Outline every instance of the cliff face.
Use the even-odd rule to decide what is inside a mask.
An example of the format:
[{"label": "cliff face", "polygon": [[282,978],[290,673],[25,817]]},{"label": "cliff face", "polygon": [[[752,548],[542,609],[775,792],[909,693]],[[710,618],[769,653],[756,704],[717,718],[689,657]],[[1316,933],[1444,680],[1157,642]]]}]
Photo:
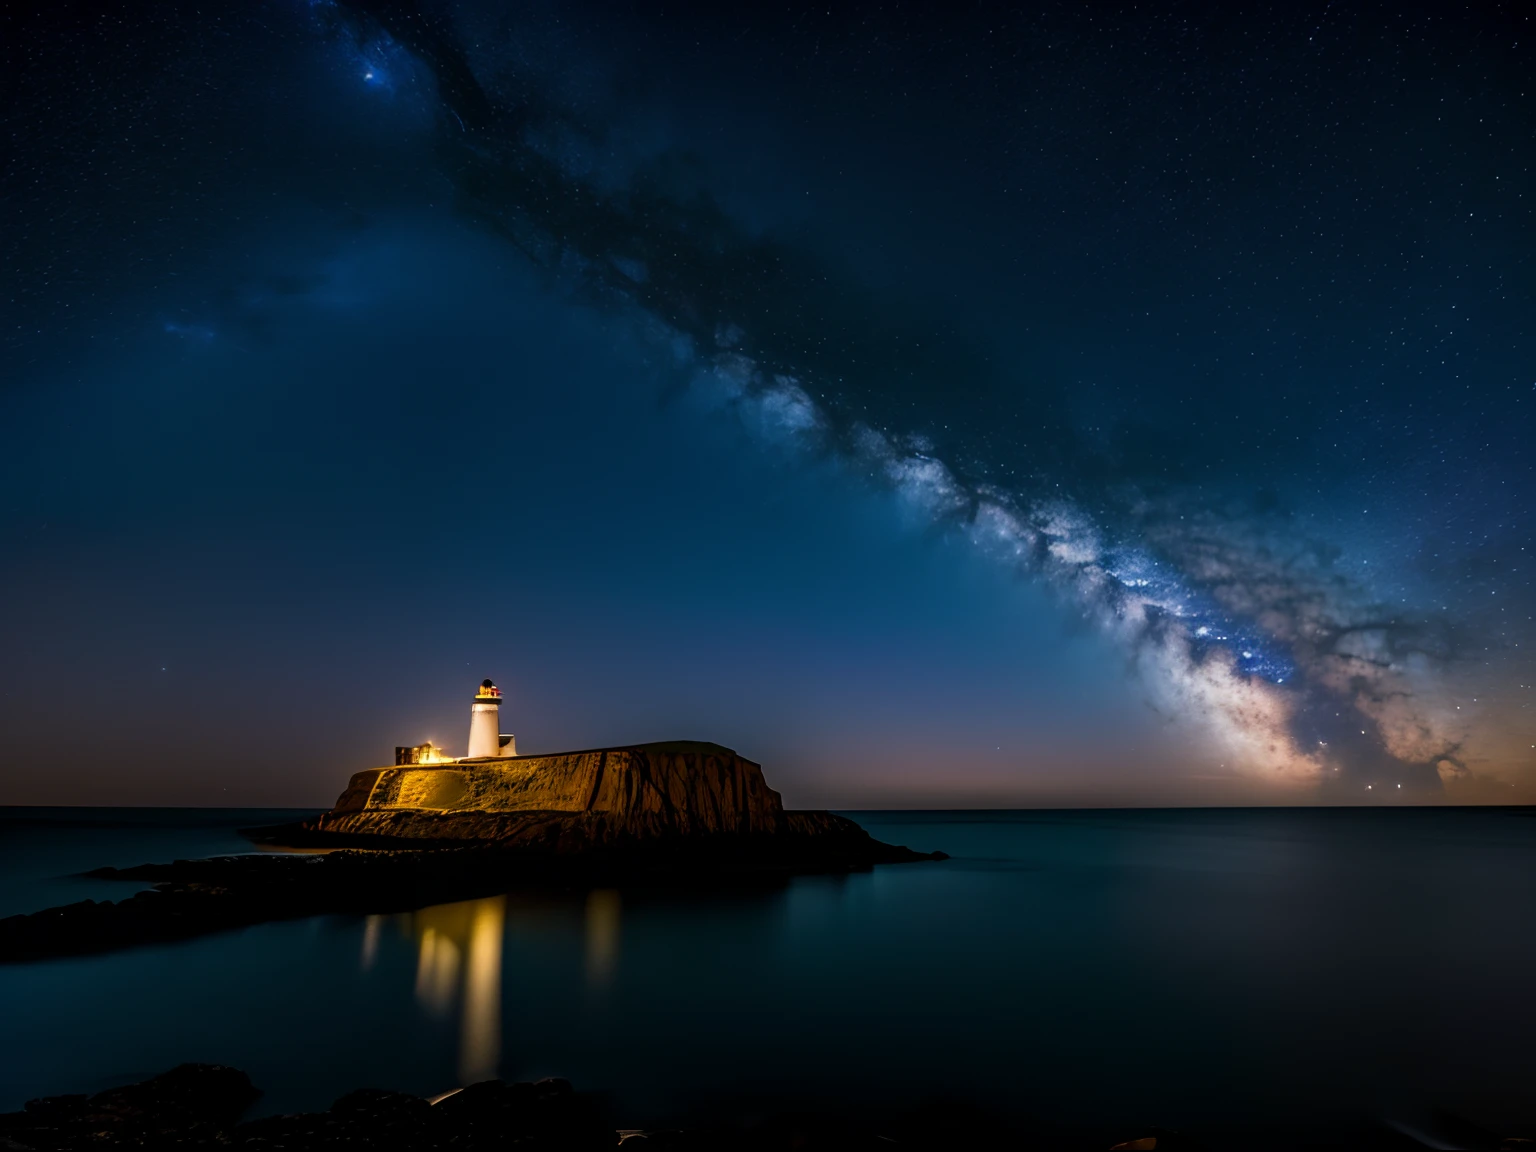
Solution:
[{"label": "cliff face", "polygon": [[932,857],[876,841],[853,821],[825,812],[785,812],[779,794],[767,785],[760,766],[715,743],[669,742],[550,755],[465,761],[443,766],[402,766],[371,769],[355,774],[333,810],[303,824],[252,832],[258,840],[301,846],[405,848],[474,845],[520,850],[532,859],[643,859],[652,866],[676,865],[705,870],[827,871]]},{"label": "cliff face", "polygon": [[773,834],[792,831],[778,793],[766,785],[760,766],[717,744],[671,742],[550,755],[467,762],[441,767],[406,766],[371,769],[354,775],[332,811],[310,825],[327,833],[458,840],[500,840],[571,836],[579,828],[584,838]]}]

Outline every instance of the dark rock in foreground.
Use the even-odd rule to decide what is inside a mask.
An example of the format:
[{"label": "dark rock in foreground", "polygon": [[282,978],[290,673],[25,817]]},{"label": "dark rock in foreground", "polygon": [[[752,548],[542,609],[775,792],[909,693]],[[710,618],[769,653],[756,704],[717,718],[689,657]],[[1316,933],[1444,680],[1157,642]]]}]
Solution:
[{"label": "dark rock in foreground", "polygon": [[0,1148],[55,1152],[124,1148],[288,1150],[383,1149],[549,1152],[585,1152],[623,1147],[631,1152],[721,1152],[732,1148],[750,1152],[860,1152],[899,1147],[951,1147],[924,1141],[908,1145],[827,1117],[783,1115],[745,1127],[643,1132],[613,1128],[599,1098],[577,1092],[562,1078],[530,1083],[480,1082],[433,1102],[392,1091],[358,1090],[340,1098],[324,1113],[273,1116],[239,1124],[240,1115],[258,1095],[243,1072],[217,1066],[184,1065],[147,1082],[89,1097],[77,1095],[30,1101],[23,1112],[0,1115]]},{"label": "dark rock in foreground", "polygon": [[0,1147],[46,1149],[135,1146],[146,1147],[214,1146],[221,1134],[235,1126],[241,1116],[260,1095],[244,1072],[221,1066],[186,1064],[145,1082],[109,1090],[92,1096],[70,1095],[29,1101],[22,1113],[0,1114]]},{"label": "dark rock in foreground", "polygon": [[23,1112],[0,1116],[0,1147],[33,1149],[37,1152],[108,1148],[226,1148],[286,1150],[391,1148],[475,1150],[479,1149],[580,1150],[612,1148],[619,1144],[619,1135],[605,1123],[597,1100],[574,1092],[564,1079],[517,1085],[494,1081],[473,1085],[437,1103],[395,1092],[363,1089],[343,1096],[325,1113],[265,1117],[242,1125],[239,1118],[259,1095],[243,1072],[216,1066],[188,1064],[145,1082],[91,1096],[63,1096],[30,1101]]},{"label": "dark rock in foreground", "polygon": [[834,1152],[875,1152],[897,1146],[934,1149],[985,1147],[967,1139],[899,1141],[826,1115],[784,1114],[736,1128],[714,1126],[651,1132],[614,1128],[599,1097],[577,1092],[562,1078],[529,1083],[480,1082],[432,1102],[398,1092],[365,1089],[342,1096],[326,1112],[271,1116],[240,1124],[239,1117],[259,1095],[243,1072],[224,1067],[188,1064],[143,1083],[98,1094],[55,1097],[30,1101],[23,1112],[0,1115],[0,1147],[48,1152],[124,1148],[288,1150],[377,1149],[550,1152],[582,1152],[618,1148],[664,1152]]},{"label": "dark rock in foreground", "polygon": [[563,1078],[522,1084],[488,1080],[431,1101],[395,1091],[364,1089],[342,1096],[325,1112],[272,1116],[241,1123],[241,1117],[259,1095],[244,1072],[218,1066],[187,1064],[144,1082],[92,1095],[71,1095],[29,1101],[22,1112],[0,1115],[0,1149],[39,1152],[80,1152],[87,1149],[242,1149],[258,1152],[380,1149],[455,1152],[588,1152],[619,1147],[629,1152],[867,1152],[900,1148],[932,1152],[1103,1152],[1108,1149],[1196,1152],[1209,1147],[1405,1152],[1432,1147],[1512,1151],[1532,1146],[1528,1139],[1502,1137],[1459,1121],[1455,1139],[1425,1132],[1421,1141],[1395,1125],[1369,1122],[1335,1131],[1287,1130],[1262,1126],[1232,1131],[1208,1144],[1196,1136],[1149,1125],[1126,1133],[1091,1123],[1065,1128],[1026,1128],[967,1102],[933,1097],[876,1121],[856,1121],[824,1111],[732,1110],[737,1119],[694,1123],[658,1132],[617,1128],[602,1097],[577,1091]]},{"label": "dark rock in foreground", "polygon": [[[586,1152],[618,1148],[633,1152],[877,1152],[897,1147],[943,1152],[1009,1149],[1018,1152],[1062,1145],[1023,1136],[986,1114],[962,1105],[930,1105],[881,1126],[895,1135],[824,1112],[781,1112],[740,1122],[709,1122],[656,1132],[616,1128],[601,1097],[578,1092],[563,1078],[530,1083],[480,1082],[432,1102],[399,1092],[365,1089],[342,1096],[326,1112],[270,1116],[241,1124],[240,1117],[258,1095],[244,1073],[219,1066],[183,1065],[147,1082],[90,1096],[62,1096],[30,1101],[23,1112],[0,1115],[0,1148],[53,1152],[124,1148],[285,1150],[291,1152],[350,1149],[453,1150],[457,1152]],[[1085,1146],[1102,1150],[1103,1140]]]}]

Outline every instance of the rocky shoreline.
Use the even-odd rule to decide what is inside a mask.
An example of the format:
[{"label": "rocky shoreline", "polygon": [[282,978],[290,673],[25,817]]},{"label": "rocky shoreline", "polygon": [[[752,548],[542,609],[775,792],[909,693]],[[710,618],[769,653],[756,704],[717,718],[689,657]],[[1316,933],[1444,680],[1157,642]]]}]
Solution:
[{"label": "rocky shoreline", "polygon": [[678,859],[691,854],[718,852],[726,848],[740,861],[758,860],[764,868],[823,871],[941,858],[943,854],[919,853],[875,840],[854,821],[824,811],[782,811],[772,814],[772,822],[753,831],[675,829],[660,822],[678,817],[676,812],[661,812],[645,822],[630,814],[577,811],[439,811],[416,809],[353,811],[336,809],[306,821],[242,830],[254,843],[287,848],[361,848],[405,850],[489,847],[530,856],[565,858],[622,855],[637,859],[662,854]]},{"label": "rocky shoreline", "polygon": [[[371,841],[352,834],[337,838],[341,843],[378,845],[375,850],[352,848],[320,854],[258,854],[94,870],[91,877],[151,883],[154,887],[121,901],[86,901],[0,920],[0,963],[30,962],[177,941],[266,922],[327,914],[373,914],[405,911],[533,887],[756,888],[781,885],[796,875],[866,870],[878,864],[944,859],[944,853],[925,854],[875,840],[850,820],[820,814],[812,831],[759,836],[634,837],[584,814],[541,814],[535,834],[507,844],[381,836]],[[326,832],[294,832],[324,844]]]},{"label": "rocky shoreline", "polygon": [[608,1097],[577,1090],[565,1079],[549,1078],[532,1084],[487,1080],[429,1099],[395,1091],[363,1088],[340,1097],[325,1111],[244,1119],[262,1095],[244,1071],[216,1065],[185,1064],[143,1082],[96,1093],[30,1099],[22,1111],[0,1114],[0,1148],[10,1152],[84,1152],[88,1149],[245,1149],[251,1152],[315,1152],[350,1149],[409,1149],[413,1152],[503,1152],[592,1152],[609,1149],[667,1152],[885,1152],[896,1147],[922,1152],[1140,1152],[1195,1152],[1202,1149],[1347,1149],[1351,1152],[1409,1152],[1413,1149],[1454,1148],[1510,1152],[1536,1147],[1536,1140],[1495,1134],[1447,1116],[1423,1132],[1380,1121],[1351,1124],[1334,1131],[1278,1128],[1270,1124],[1198,1135],[1147,1124],[1127,1128],[1088,1123],[1070,1127],[1023,1126],[975,1105],[943,1097],[915,1102],[894,1113],[854,1120],[830,1110],[750,1108],[652,1130],[624,1128]]},{"label": "rocky shoreline", "polygon": [[598,1099],[578,1093],[563,1079],[522,1085],[492,1081],[474,1085],[434,1103],[402,1093],[376,1090],[355,1091],[337,1100],[327,1112],[266,1117],[242,1123],[242,1117],[261,1095],[244,1072],[222,1066],[185,1064],[148,1081],[87,1096],[73,1095],[30,1100],[21,1112],[0,1115],[0,1148],[48,1152],[106,1148],[308,1150],[349,1148],[456,1149],[592,1150],[618,1147],[621,1135],[606,1123]]},{"label": "rocky shoreline", "polygon": [[243,1071],[215,1065],[185,1064],[147,1081],[98,1093],[33,1099],[19,1112],[0,1115],[0,1147],[15,1152],[81,1152],[88,1149],[246,1149],[252,1152],[313,1152],[349,1149],[409,1149],[413,1152],[504,1152],[592,1152],[609,1149],[667,1152],[887,1152],[894,1147],[933,1152],[978,1152],[982,1150],[1152,1149],[1189,1152],[1203,1146],[1165,1129],[1144,1127],[1123,1138],[1022,1132],[983,1111],[962,1104],[933,1102],[879,1122],[850,1120],[831,1112],[798,1110],[701,1121],[654,1131],[620,1127],[605,1096],[576,1091],[567,1080],[554,1078],[531,1083],[479,1082],[430,1100],[395,1091],[363,1089],[341,1096],[326,1111],[242,1119],[261,1095]]}]

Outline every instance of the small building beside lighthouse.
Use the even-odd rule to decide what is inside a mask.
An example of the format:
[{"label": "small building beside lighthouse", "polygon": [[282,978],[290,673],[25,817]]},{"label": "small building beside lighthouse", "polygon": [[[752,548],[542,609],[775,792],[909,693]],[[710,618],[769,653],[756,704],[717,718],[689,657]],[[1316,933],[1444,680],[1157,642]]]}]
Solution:
[{"label": "small building beside lighthouse", "polygon": [[500,689],[488,677],[481,684],[472,702],[470,731],[466,760],[516,756],[515,736],[501,734],[499,722]]}]

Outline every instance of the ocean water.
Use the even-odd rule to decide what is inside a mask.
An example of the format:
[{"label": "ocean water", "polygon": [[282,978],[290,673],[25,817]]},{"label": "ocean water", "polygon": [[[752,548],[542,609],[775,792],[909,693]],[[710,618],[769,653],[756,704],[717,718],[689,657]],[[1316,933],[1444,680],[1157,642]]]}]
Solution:
[{"label": "ocean water", "polygon": [[[519,1080],[557,1074],[608,1094],[625,1125],[644,1126],[710,1110],[741,1113],[791,1102],[880,1112],[934,1097],[964,1101],[1037,1126],[1146,1123],[1210,1132],[1280,1126],[1301,1131],[1373,1121],[1416,1131],[1454,1116],[1504,1134],[1536,1134],[1536,813],[1495,809],[1273,810],[849,813],[880,839],[952,853],[952,860],[797,880],[777,889],[732,896],[621,890],[520,892],[402,915],[312,918],[99,957],[0,967],[0,1111],[42,1094],[100,1090],[194,1059],[243,1067],[265,1092],[262,1112],[319,1108],[360,1085],[431,1094],[495,1074]],[[132,887],[69,878],[84,868],[248,850],[236,829],[293,814],[270,811],[0,810],[0,914],[127,893]]]}]

